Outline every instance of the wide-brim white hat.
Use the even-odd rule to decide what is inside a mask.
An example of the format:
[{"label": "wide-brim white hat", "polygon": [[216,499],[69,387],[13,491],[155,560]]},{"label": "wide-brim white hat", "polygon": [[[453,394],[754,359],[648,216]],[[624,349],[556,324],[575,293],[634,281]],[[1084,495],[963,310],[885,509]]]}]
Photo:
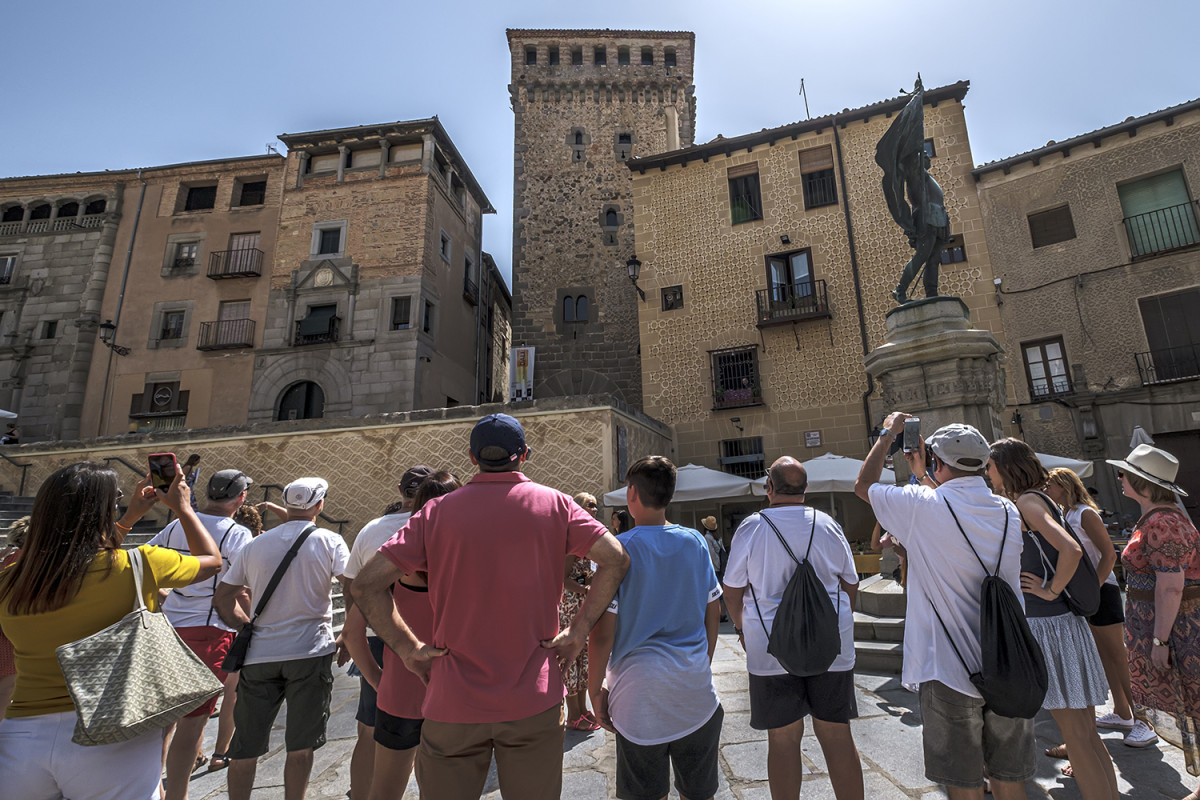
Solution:
[{"label": "wide-brim white hat", "polygon": [[1188,495],[1175,481],[1179,467],[1179,462],[1173,455],[1147,444],[1140,444],[1123,460],[1105,460],[1110,464],[1134,474],[1157,485],[1168,489],[1182,496]]}]

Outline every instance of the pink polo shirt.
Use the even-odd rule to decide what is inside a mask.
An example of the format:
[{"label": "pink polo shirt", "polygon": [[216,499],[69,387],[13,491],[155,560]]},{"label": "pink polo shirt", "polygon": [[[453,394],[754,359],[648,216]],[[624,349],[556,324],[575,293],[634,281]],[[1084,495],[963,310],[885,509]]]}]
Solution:
[{"label": "pink polo shirt", "polygon": [[423,710],[425,718],[443,722],[472,723],[512,721],[534,716],[561,702],[566,693],[553,651],[540,647],[540,642],[557,634],[565,555],[585,556],[607,529],[563,493],[535,483],[520,472],[479,473],[464,487],[428,503],[379,550],[403,572],[428,572],[433,619],[432,645],[449,648],[448,655],[434,660]]}]

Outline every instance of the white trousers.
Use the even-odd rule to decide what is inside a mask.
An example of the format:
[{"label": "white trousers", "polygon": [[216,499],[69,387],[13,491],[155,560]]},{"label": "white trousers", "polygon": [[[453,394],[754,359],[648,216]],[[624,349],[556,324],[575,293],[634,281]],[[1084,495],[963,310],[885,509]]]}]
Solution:
[{"label": "white trousers", "polygon": [[84,747],[71,742],[77,714],[72,711],[31,717],[5,718],[0,724],[0,796],[19,800],[160,800],[159,788],[163,734],[161,730],[153,731],[123,743]]}]

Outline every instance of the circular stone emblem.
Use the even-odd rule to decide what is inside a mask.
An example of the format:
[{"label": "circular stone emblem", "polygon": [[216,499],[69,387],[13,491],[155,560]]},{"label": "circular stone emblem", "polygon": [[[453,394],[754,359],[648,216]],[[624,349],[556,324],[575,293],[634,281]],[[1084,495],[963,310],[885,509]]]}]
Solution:
[{"label": "circular stone emblem", "polygon": [[331,285],[333,281],[333,272],[328,268],[322,268],[314,275],[314,285],[320,287],[325,287]]}]

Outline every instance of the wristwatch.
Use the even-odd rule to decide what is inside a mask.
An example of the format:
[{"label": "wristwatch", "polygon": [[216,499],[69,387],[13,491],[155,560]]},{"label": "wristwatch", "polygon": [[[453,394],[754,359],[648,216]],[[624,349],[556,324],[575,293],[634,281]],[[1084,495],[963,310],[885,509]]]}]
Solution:
[{"label": "wristwatch", "polygon": [[1152,642],[1153,645],[1159,647],[1168,647],[1170,642],[1157,638],[1159,637],[1153,637]]},{"label": "wristwatch", "polygon": [[885,435],[895,438],[897,434],[889,428],[883,427],[879,430],[878,437],[881,437]]}]

